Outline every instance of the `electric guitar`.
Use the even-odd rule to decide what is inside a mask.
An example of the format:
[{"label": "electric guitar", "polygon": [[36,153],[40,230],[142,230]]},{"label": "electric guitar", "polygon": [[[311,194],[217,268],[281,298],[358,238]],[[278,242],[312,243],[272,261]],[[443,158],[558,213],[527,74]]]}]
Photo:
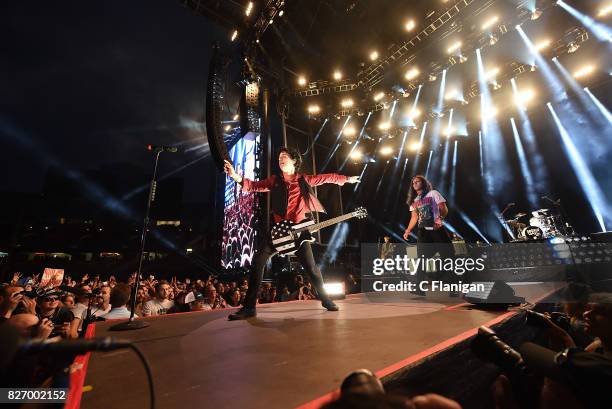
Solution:
[{"label": "electric guitar", "polygon": [[367,215],[367,209],[360,207],[354,211],[316,224],[314,220],[307,220],[297,224],[291,221],[285,220],[274,224],[271,230],[272,242],[273,246],[280,256],[284,256],[293,254],[298,251],[302,244],[307,241],[314,242],[315,238],[310,234],[321,229],[347,220],[353,218],[364,219]]}]

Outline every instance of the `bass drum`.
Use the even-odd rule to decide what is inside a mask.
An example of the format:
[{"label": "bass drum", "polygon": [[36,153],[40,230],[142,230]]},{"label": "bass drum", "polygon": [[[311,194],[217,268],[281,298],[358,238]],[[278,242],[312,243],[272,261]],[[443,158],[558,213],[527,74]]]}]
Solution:
[{"label": "bass drum", "polygon": [[539,227],[533,226],[529,226],[525,228],[524,228],[522,232],[523,237],[527,240],[537,240],[542,239],[544,238],[543,231]]}]

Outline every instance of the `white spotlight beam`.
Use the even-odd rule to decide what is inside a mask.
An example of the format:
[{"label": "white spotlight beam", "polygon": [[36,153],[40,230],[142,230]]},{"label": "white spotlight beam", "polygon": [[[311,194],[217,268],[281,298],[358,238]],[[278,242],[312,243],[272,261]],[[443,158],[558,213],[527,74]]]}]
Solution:
[{"label": "white spotlight beam", "polygon": [[602,232],[606,232],[606,226],[602,210],[606,209],[606,214],[609,219],[610,213],[605,196],[599,186],[594,176],[588,167],[556,113],[551,103],[548,101],[547,106],[551,113],[556,124],[562,139],[563,145],[574,171],[584,186],[585,194],[589,199],[589,203],[600,226]]},{"label": "white spotlight beam", "polygon": [[612,116],[610,112],[608,110],[592,93],[587,86],[583,89],[586,93],[591,99],[596,106],[600,111],[605,118],[607,119],[609,123],[612,123]]},{"label": "white spotlight beam", "polygon": [[596,38],[601,41],[608,43],[608,49],[612,43],[612,30],[605,25],[596,21],[591,17],[579,11],[562,0],[558,0],[556,4],[562,8],[579,21],[587,30],[591,31]]}]

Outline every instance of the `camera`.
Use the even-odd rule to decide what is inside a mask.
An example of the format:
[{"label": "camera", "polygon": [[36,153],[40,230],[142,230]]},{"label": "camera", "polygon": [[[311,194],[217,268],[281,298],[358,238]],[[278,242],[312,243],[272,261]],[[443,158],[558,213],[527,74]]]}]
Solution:
[{"label": "camera", "polygon": [[513,387],[521,408],[529,408],[536,407],[536,403],[539,395],[539,385],[538,378],[534,376],[525,363],[520,353],[518,352],[498,337],[495,331],[490,328],[485,326],[481,326],[471,343],[471,351],[481,360],[492,363],[499,367],[504,374],[508,377]]},{"label": "camera", "polygon": [[[541,313],[536,312],[531,310],[525,310],[525,324],[536,327],[541,328],[546,328],[550,326],[547,323],[547,316]],[[552,322],[567,332],[569,330],[571,325],[569,316],[567,314],[559,312],[551,312],[549,318]]]},{"label": "camera", "polygon": [[24,290],[18,293],[19,294],[32,299],[42,296],[47,292],[44,288],[38,287],[34,288],[30,291]]}]

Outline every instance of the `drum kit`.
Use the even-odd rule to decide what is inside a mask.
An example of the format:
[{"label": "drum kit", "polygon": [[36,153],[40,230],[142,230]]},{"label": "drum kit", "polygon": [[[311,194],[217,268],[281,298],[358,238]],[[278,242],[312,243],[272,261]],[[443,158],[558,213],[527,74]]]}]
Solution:
[{"label": "drum kit", "polygon": [[573,234],[573,230],[569,224],[565,222],[563,216],[557,211],[551,209],[545,208],[533,211],[529,214],[525,213],[518,213],[511,219],[505,221],[507,225],[514,235],[514,241],[524,241],[544,239],[560,236],[567,236]]}]

